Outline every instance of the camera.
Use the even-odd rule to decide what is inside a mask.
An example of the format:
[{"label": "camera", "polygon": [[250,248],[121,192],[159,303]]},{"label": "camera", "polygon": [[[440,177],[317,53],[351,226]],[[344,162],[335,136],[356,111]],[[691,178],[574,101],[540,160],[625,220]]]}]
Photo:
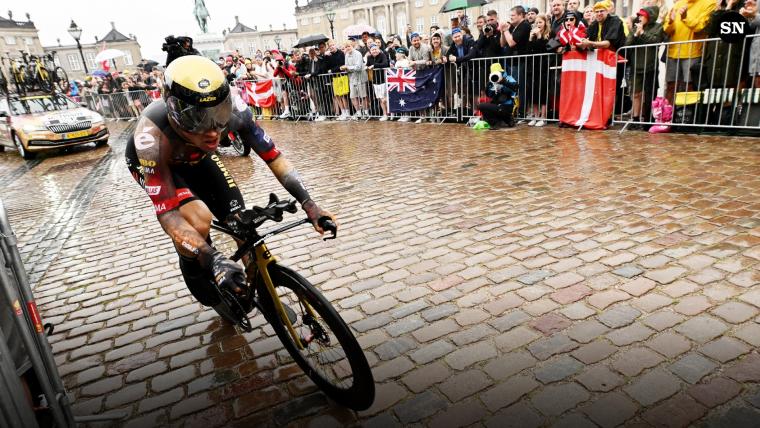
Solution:
[{"label": "camera", "polygon": [[484,33],[487,34],[493,33],[494,29],[494,28],[492,25],[488,24],[486,24],[483,28]]},{"label": "camera", "polygon": [[175,59],[187,55],[197,55],[201,54],[192,46],[193,41],[192,38],[183,36],[175,37],[170,35],[165,38],[165,41],[162,46],[162,51],[168,52],[167,53],[166,67]]},{"label": "camera", "polygon": [[498,83],[502,78],[502,74],[498,72],[494,72],[490,74],[489,75],[489,81],[493,83]]}]

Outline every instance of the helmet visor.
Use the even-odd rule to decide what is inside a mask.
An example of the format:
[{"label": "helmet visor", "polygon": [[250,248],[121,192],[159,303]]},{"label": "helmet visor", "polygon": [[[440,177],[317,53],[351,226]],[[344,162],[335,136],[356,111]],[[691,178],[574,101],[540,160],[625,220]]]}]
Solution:
[{"label": "helmet visor", "polygon": [[171,104],[169,110],[170,115],[177,125],[185,131],[192,133],[202,133],[211,130],[221,130],[227,125],[231,117],[232,107],[231,101],[229,96],[223,102],[211,107],[201,107],[192,105],[172,96],[166,101]]}]

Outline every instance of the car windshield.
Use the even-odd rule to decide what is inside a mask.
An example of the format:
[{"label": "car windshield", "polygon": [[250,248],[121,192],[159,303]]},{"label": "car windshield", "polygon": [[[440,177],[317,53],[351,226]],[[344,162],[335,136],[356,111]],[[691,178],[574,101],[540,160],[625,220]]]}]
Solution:
[{"label": "car windshield", "polygon": [[77,108],[79,106],[62,95],[57,95],[55,96],[48,96],[32,97],[21,99],[11,99],[9,104],[12,114],[17,115],[30,114],[65,110]]}]

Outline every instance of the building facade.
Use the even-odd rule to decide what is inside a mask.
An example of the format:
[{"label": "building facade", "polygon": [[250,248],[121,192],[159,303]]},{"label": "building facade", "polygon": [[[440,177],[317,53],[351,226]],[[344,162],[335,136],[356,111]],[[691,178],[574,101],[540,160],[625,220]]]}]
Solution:
[{"label": "building facade", "polygon": [[275,29],[270,24],[268,29],[260,30],[255,26],[252,28],[245,25],[240,22],[238,16],[235,16],[235,26],[224,31],[224,47],[226,51],[231,51],[238,50],[239,53],[245,56],[253,56],[257,50],[263,51],[276,48],[278,41],[281,50],[288,50],[297,43],[298,37],[298,33],[296,29],[288,29],[284,23],[281,29]]},{"label": "building facade", "polygon": [[37,55],[42,55],[44,51],[38,36],[38,31],[34,24],[31,20],[29,14],[26,14],[27,21],[17,21],[13,19],[12,15],[7,18],[0,17],[0,53],[4,58],[8,55],[15,57],[21,57],[21,51]]},{"label": "building facade", "polygon": [[[117,49],[124,52],[126,56],[114,59],[115,64],[109,61],[111,71],[135,70],[135,66],[142,60],[140,45],[134,35],[126,36],[116,29],[115,24],[111,22],[112,30],[101,39],[96,36],[95,43],[81,43],[82,51],[88,71],[91,72],[101,67],[95,61],[96,54],[104,49]],[[62,67],[68,75],[69,79],[84,79],[85,71],[79,51],[76,44],[61,45],[59,40],[58,46],[47,46],[43,48],[46,53],[55,51],[56,63]]]},{"label": "building facade", "polygon": [[[455,12],[439,13],[446,0],[299,0],[295,10],[298,34],[303,36],[320,33],[332,38],[327,12],[331,10],[335,15],[333,22],[333,31],[335,40],[344,40],[347,35],[343,32],[348,26],[356,24],[368,24],[385,37],[391,34],[405,34],[407,25],[411,25],[412,31],[419,32],[428,32],[432,24],[448,29],[450,25],[450,18],[456,15]],[[494,0],[484,6],[466,9],[466,13],[470,19],[470,25],[475,33],[474,18],[492,9],[497,11],[502,22],[508,19],[510,9],[515,6],[536,7],[543,13],[548,13],[551,0]],[[624,0],[616,2],[617,15],[626,16],[639,9],[640,0]],[[581,7],[595,3],[591,0],[581,0]]]}]

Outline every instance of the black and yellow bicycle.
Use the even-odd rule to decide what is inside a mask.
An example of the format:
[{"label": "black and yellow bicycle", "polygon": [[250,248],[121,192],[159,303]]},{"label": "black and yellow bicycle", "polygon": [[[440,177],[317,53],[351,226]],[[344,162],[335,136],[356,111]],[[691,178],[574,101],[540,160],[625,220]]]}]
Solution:
[{"label": "black and yellow bicycle", "polygon": [[[212,228],[235,238],[238,242],[238,249],[230,259],[244,262],[248,288],[241,297],[230,291],[217,289],[221,300],[214,308],[224,319],[245,331],[253,330],[248,314],[255,309],[262,313],[294,360],[324,393],[342,405],[355,410],[365,410],[374,402],[375,390],[373,376],[366,357],[351,330],[328,300],[306,279],[294,271],[278,263],[266,246],[265,240],[275,235],[305,224],[311,224],[307,218],[290,223],[261,235],[255,230],[267,221],[282,222],[284,212],[297,213],[296,201],[280,201],[275,194],[271,194],[266,208],[254,207],[239,214],[239,220],[223,222],[213,221]],[[326,216],[318,220],[321,227],[333,235],[324,239],[335,239],[338,227]]]}]

